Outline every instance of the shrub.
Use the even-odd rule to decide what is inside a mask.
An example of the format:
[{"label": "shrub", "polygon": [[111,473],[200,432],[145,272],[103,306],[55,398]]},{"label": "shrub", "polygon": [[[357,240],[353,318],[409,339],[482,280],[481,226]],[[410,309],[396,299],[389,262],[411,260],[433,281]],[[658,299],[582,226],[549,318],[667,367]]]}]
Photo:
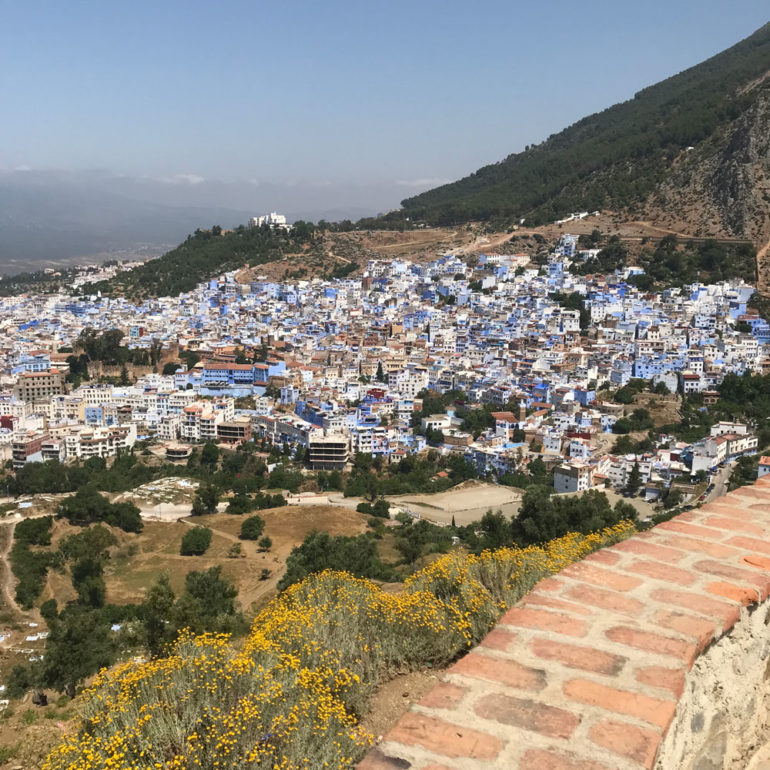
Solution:
[{"label": "shrub", "polygon": [[272,546],[272,541],[270,537],[265,536],[261,538],[258,542],[258,546],[261,551],[269,551]]},{"label": "shrub", "polygon": [[219,491],[213,484],[202,484],[198,489],[194,497],[191,512],[192,515],[204,515],[216,512],[219,501]]},{"label": "shrub", "polygon": [[51,542],[52,516],[44,516],[44,517],[32,519],[26,519],[18,523],[14,530],[14,539],[19,542],[25,543],[31,545],[48,546]]},{"label": "shrub", "polygon": [[289,587],[257,615],[246,643],[238,651],[225,636],[181,636],[169,657],[145,663],[130,662],[100,675],[84,698],[81,727],[48,756],[44,770],[85,769],[115,766],[214,767],[352,767],[372,742],[356,725],[378,683],[405,669],[445,664],[482,637],[506,608],[523,596],[540,579],[599,548],[625,538],[636,530],[626,522],[587,536],[572,534],[541,547],[503,549],[474,556],[447,554],[408,580],[401,594],[386,593],[372,582],[329,570]]},{"label": "shrub", "polygon": [[211,543],[212,537],[212,533],[210,528],[197,526],[186,532],[182,540],[180,550],[180,554],[185,556],[192,555],[203,555],[208,549]]},{"label": "shrub", "polygon": [[12,570],[18,582],[15,591],[15,598],[18,604],[24,609],[32,608],[42,592],[46,579],[48,567],[52,565],[53,555],[46,552],[32,551],[26,542],[18,542],[10,552],[10,561]]},{"label": "shrub", "polygon": [[381,498],[372,505],[371,510],[371,515],[382,518],[389,518],[390,504],[389,502],[382,498]]},{"label": "shrub", "polygon": [[285,506],[287,503],[286,499],[279,493],[271,495],[270,494],[258,493],[255,498],[256,507],[259,509],[266,509]]},{"label": "shrub", "polygon": [[60,505],[57,518],[65,518],[72,524],[78,526],[87,526],[92,523],[103,522],[120,528],[125,531],[138,533],[142,531],[143,525],[138,507],[132,503],[126,502],[110,503],[107,498],[100,494],[92,484],[87,484],[77,490],[76,494],[64,499]]},{"label": "shrub", "polygon": [[364,534],[356,537],[342,536],[332,536],[324,532],[313,532],[308,535],[300,546],[293,548],[287,560],[287,570],[278,585],[279,591],[303,579],[309,574],[326,570],[345,570],[358,577],[388,580],[392,578],[392,570],[378,558],[377,545],[373,537]]},{"label": "shrub", "polygon": [[263,519],[260,516],[256,515],[248,518],[243,522],[239,536],[240,539],[245,540],[258,540],[263,533],[265,524]]},{"label": "shrub", "polygon": [[256,503],[252,498],[245,494],[236,494],[230,501],[225,511],[226,513],[234,515],[242,515],[251,511],[256,507]]},{"label": "shrub", "polygon": [[242,556],[242,543],[234,543],[230,548],[227,554],[228,558],[238,558]]}]

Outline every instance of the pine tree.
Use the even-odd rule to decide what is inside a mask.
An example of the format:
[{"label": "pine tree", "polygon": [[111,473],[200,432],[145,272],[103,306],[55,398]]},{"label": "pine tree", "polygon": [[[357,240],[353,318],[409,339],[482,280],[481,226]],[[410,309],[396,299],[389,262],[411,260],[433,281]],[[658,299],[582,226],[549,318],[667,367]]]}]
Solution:
[{"label": "pine tree", "polygon": [[635,496],[637,493],[641,485],[641,474],[638,461],[636,460],[628,477],[625,489],[625,493],[631,496]]}]

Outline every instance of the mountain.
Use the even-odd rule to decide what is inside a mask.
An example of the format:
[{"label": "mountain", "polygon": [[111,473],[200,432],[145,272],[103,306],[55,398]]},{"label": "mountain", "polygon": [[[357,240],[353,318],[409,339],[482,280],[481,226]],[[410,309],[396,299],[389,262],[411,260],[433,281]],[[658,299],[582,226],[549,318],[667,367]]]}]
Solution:
[{"label": "mountain", "polygon": [[561,218],[573,211],[607,209],[632,217],[653,217],[687,226],[693,234],[745,237],[760,243],[770,238],[770,187],[770,23],[731,48],[691,68],[635,94],[634,98],[584,118],[538,145],[480,169],[466,177],[402,201],[402,209],[387,216],[392,220],[407,218],[444,226],[470,220],[505,220],[506,224],[526,217],[527,224],[536,225]]},{"label": "mountain", "polygon": [[228,226],[245,220],[246,212],[215,206],[171,205],[149,200],[122,188],[111,179],[99,174],[81,174],[41,171],[20,171],[0,173],[0,272],[5,274],[73,261],[79,258],[125,251],[140,252],[154,246],[156,254],[169,244],[177,243],[196,227],[219,222]]},{"label": "mountain", "polygon": [[0,274],[9,275],[23,271],[58,266],[90,258],[158,255],[184,239],[188,233],[217,224],[229,228],[246,223],[250,217],[270,211],[282,211],[290,220],[333,221],[371,216],[390,207],[401,189],[396,183],[326,184],[297,184],[250,181],[227,182],[190,175],[180,175],[166,179],[125,176],[104,171],[0,170]]}]

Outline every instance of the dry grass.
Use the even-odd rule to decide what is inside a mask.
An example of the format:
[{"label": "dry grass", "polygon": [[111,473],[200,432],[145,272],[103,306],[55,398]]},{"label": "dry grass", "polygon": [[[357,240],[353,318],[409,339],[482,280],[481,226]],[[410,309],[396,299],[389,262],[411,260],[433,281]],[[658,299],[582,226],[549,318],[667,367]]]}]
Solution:
[{"label": "dry grass", "polygon": [[[113,550],[105,571],[108,603],[138,603],[143,599],[146,589],[164,572],[168,573],[174,590],[178,593],[182,590],[186,574],[193,570],[203,570],[221,564],[224,576],[233,582],[239,591],[239,599],[244,609],[256,610],[275,594],[277,582],[285,571],[285,562],[293,547],[298,546],[312,530],[322,530],[334,535],[357,535],[366,530],[366,518],[349,508],[331,506],[289,506],[257,512],[266,521],[265,532],[274,541],[270,553],[259,553],[254,543],[243,541],[241,558],[228,558],[228,552],[233,543],[241,541],[237,538],[244,518],[223,513],[175,522],[145,521],[143,532],[137,535],[113,529],[119,544]],[[208,527],[213,531],[212,544],[205,555],[197,557],[180,556],[181,537],[190,529],[190,522]],[[54,597],[61,604],[76,597],[68,575],[51,571],[40,601]],[[64,521],[54,521],[52,547],[56,548],[63,538],[80,530]],[[259,576],[266,567],[271,573],[268,580],[260,580]]]}]

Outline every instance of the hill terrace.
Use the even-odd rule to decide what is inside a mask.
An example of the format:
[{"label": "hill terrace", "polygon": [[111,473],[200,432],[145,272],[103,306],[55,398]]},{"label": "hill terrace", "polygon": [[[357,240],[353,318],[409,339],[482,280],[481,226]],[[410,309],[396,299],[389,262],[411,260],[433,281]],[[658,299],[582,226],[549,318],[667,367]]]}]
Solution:
[{"label": "hill terrace", "polygon": [[482,643],[450,668],[441,682],[406,713],[359,766],[359,770],[488,770],[623,770],[718,767],[761,767],[751,759],[768,740],[767,707],[770,696],[765,674],[770,654],[767,626],[770,614],[770,478],[765,478],[593,555],[540,583],[523,601],[507,612]]}]

